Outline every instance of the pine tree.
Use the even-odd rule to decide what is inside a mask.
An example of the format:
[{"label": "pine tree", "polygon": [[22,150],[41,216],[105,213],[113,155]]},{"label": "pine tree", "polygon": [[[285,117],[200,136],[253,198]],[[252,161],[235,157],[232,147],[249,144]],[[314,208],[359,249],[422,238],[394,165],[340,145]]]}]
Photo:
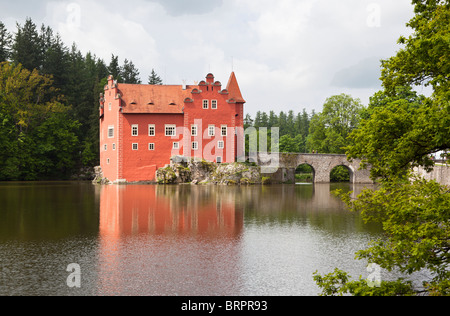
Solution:
[{"label": "pine tree", "polygon": [[11,35],[6,28],[4,24],[0,21],[0,62],[3,62],[8,60],[10,56],[10,52],[12,40],[12,36]]},{"label": "pine tree", "polygon": [[43,56],[42,51],[42,44],[41,39],[38,33],[36,26],[30,18],[28,18],[25,23],[23,27],[17,23],[17,32],[15,35],[14,42],[12,46],[11,57],[12,61],[17,64],[22,64],[24,68],[29,69],[27,70],[41,69]]},{"label": "pine tree", "polygon": [[115,78],[114,79],[120,82],[122,81],[121,74],[121,70],[119,64],[119,58],[113,54],[109,65],[108,68],[109,75],[111,75]]},{"label": "pine tree", "polygon": [[163,83],[163,81],[159,75],[158,76],[154,69],[152,69],[152,71],[151,75],[150,75],[148,80],[148,84],[153,85],[162,85]]},{"label": "pine tree", "polygon": [[140,74],[138,70],[135,66],[132,61],[128,61],[128,59],[125,59],[124,64],[121,68],[120,77],[122,78],[122,82],[128,84],[141,84],[141,81],[139,77]]}]

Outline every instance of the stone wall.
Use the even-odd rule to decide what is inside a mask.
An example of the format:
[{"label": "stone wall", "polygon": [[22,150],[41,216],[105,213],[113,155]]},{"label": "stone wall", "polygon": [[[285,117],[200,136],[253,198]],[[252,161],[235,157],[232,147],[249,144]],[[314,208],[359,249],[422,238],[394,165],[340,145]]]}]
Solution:
[{"label": "stone wall", "polygon": [[443,185],[449,185],[450,187],[450,166],[435,166],[433,170],[434,171],[432,171],[428,173],[425,169],[421,168],[415,168],[414,171],[420,176],[426,179],[427,180],[434,180]]}]

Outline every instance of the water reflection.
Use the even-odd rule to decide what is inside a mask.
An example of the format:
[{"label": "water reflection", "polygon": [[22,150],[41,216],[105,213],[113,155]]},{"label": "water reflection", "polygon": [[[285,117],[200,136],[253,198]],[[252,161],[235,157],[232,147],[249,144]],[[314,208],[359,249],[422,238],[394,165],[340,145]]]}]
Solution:
[{"label": "water reflection", "polygon": [[154,235],[198,235],[211,238],[219,236],[237,237],[243,230],[243,206],[236,205],[232,190],[221,192],[214,187],[168,186],[106,186],[101,188],[100,215],[100,236],[119,236],[136,235],[146,233]]},{"label": "water reflection", "polygon": [[[328,185],[249,187],[185,186],[107,186],[101,188],[100,209],[100,235],[97,294],[103,295],[291,295],[314,294],[318,292],[312,281],[312,273],[320,267],[328,269],[337,266],[353,265],[355,246],[369,241],[364,237],[368,230],[356,214],[349,214],[340,200],[332,195],[330,191],[339,188]],[[362,274],[364,266],[358,264],[356,269]],[[359,188],[344,186],[346,190]]]},{"label": "water reflection", "polygon": [[[366,274],[365,263],[354,261],[354,253],[380,232],[378,228],[365,225],[357,214],[349,213],[341,201],[330,193],[337,188],[360,191],[359,186],[295,185],[235,187],[219,186],[113,186],[95,187],[88,183],[69,183],[0,184],[0,295],[257,295],[316,295],[319,291],[312,279],[313,271],[328,273],[339,267],[357,276]],[[67,266],[72,263],[78,263],[82,269],[82,288],[72,290],[66,286]]]}]

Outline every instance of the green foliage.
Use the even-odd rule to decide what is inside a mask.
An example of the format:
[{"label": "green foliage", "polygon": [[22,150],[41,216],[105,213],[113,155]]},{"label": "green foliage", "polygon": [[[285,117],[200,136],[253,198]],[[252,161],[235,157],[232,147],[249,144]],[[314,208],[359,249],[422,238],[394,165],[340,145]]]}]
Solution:
[{"label": "green foliage", "polygon": [[[99,164],[99,124],[98,120],[99,94],[103,92],[107,77],[111,74],[121,83],[140,83],[139,72],[131,60],[126,59],[120,66],[118,56],[112,55],[109,65],[89,52],[84,56],[74,43],[70,49],[64,43],[59,34],[55,34],[51,28],[44,25],[38,28],[31,18],[27,18],[23,25],[17,23],[17,30],[12,36],[0,20],[0,62],[7,61],[19,67],[1,78],[9,90],[0,90],[0,111],[2,115],[1,148],[7,148],[8,158],[2,162],[5,169],[0,171],[2,179],[22,179],[23,175],[22,169],[27,169],[29,161],[26,155],[37,156],[41,155],[57,157],[67,163],[67,157],[50,154],[53,148],[46,142],[46,138],[30,140],[30,132],[35,132],[39,123],[51,117],[50,113],[58,107],[65,115],[56,120],[67,120],[68,132],[75,132],[78,139],[76,146],[71,149],[71,163],[66,165],[73,170],[60,170],[61,177],[65,177],[68,173],[78,173],[78,169]],[[45,163],[41,169],[37,164],[30,164],[29,178],[36,179],[57,176],[53,174],[45,174],[43,170],[50,171],[49,163]],[[49,120],[47,128],[63,128],[57,122]],[[27,146],[35,146],[39,150],[28,153]],[[14,77],[14,86],[8,82],[7,76]],[[26,69],[31,73],[28,77],[21,71]],[[69,122],[79,122],[78,126],[69,124]],[[26,89],[29,84],[35,89]],[[21,161],[25,162],[25,167],[21,166]],[[47,139],[51,136],[44,133]]]},{"label": "green foliage", "polygon": [[[382,79],[385,90],[374,95],[368,109],[362,113],[363,120],[359,128],[350,135],[350,145],[346,148],[349,158],[359,158],[372,165],[372,178],[381,180],[378,190],[364,190],[354,201],[349,195],[340,195],[352,211],[360,212],[366,222],[382,223],[385,234],[384,238],[372,242],[368,249],[357,252],[357,258],[376,264],[389,271],[396,269],[407,275],[426,269],[430,272],[429,279],[423,281],[422,288],[414,288],[410,282],[403,279],[387,283],[383,282],[376,292],[368,291],[363,281],[351,282],[346,273],[338,270],[323,277],[316,274],[315,279],[325,295],[353,294],[358,295],[450,295],[450,192],[447,186],[413,177],[411,173],[412,167],[423,166],[430,171],[434,166],[428,155],[450,148],[450,112],[450,51],[449,38],[450,2],[446,0],[413,0],[416,15],[407,25],[414,30],[409,38],[401,37],[398,43],[404,46],[396,55],[383,62]],[[434,90],[430,97],[419,96],[412,90],[416,85],[430,86]]]},{"label": "green foliage", "polygon": [[343,94],[329,97],[324,105],[322,113],[316,115],[311,119],[310,126],[310,133],[307,140],[307,147],[321,153],[326,153],[345,154],[344,148],[347,144],[347,138],[352,131],[358,126],[361,114],[364,108],[358,99],[354,99],[348,95]]},{"label": "green foliage", "polygon": [[4,92],[0,100],[0,119],[1,123],[0,144],[0,180],[35,180],[45,178],[63,178],[68,176],[76,163],[75,154],[78,147],[78,138],[76,134],[80,124],[68,117],[69,108],[58,101],[58,97],[49,99],[48,95],[56,93],[52,86],[51,78],[39,75],[37,71],[30,72],[19,65],[14,66],[7,62],[0,63],[0,90]]},{"label": "green foliage", "polygon": [[403,282],[403,280],[392,281],[388,282],[383,280],[379,286],[371,286],[367,281],[361,278],[357,281],[350,281],[350,276],[345,272],[335,268],[335,272],[322,276],[317,271],[314,275],[314,280],[316,283],[322,290],[321,296],[341,296],[349,294],[353,296],[410,296],[415,294],[411,282]]},{"label": "green foliage", "polygon": [[330,178],[331,182],[350,182],[350,173],[347,167],[343,166],[338,166],[332,170],[330,174]]},{"label": "green foliage", "polygon": [[163,83],[163,81],[159,75],[158,76],[154,69],[152,69],[151,75],[150,75],[148,80],[148,84],[153,85],[162,85]]}]

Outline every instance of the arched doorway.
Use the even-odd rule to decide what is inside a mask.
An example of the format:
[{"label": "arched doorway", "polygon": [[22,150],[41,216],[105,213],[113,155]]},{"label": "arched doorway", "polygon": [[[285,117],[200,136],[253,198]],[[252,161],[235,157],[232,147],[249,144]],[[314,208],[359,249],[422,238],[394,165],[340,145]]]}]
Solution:
[{"label": "arched doorway", "polygon": [[330,173],[330,181],[333,183],[354,183],[354,173],[351,167],[343,165],[339,165],[332,169]]},{"label": "arched doorway", "polygon": [[314,168],[310,165],[305,163],[298,166],[295,172],[295,182],[298,183],[314,183],[315,176],[315,172]]}]

